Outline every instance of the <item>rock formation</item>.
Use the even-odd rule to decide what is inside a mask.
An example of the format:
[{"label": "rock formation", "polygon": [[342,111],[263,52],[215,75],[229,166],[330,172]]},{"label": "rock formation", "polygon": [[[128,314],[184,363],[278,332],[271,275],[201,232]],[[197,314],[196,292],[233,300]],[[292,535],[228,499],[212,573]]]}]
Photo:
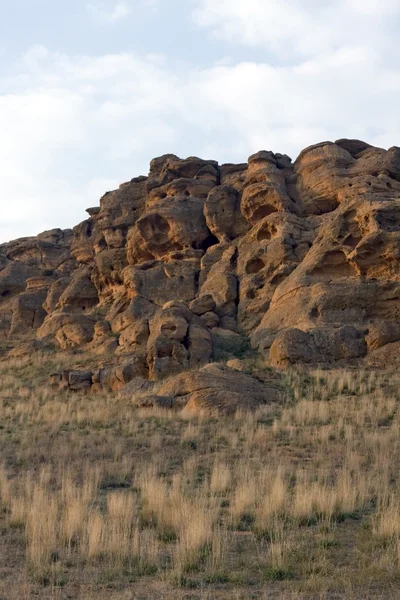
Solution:
[{"label": "rock formation", "polygon": [[[216,161],[166,155],[152,160],[148,177],[138,177],[101,197],[100,206],[88,209],[88,219],[71,230],[54,230],[0,245],[0,340],[17,356],[19,347],[49,345],[64,351],[89,351],[100,356],[98,372],[59,374],[59,383],[72,389],[107,387],[116,391],[136,378],[158,381],[241,353],[250,345],[277,368],[299,363],[324,365],[379,362],[380,347],[400,344],[400,148],[380,149],[357,140],[339,140],[305,148],[293,164],[289,157],[264,150],[250,157],[247,163],[218,165]],[[202,374],[197,387],[190,396],[190,406],[205,405]],[[224,382],[215,402],[224,403]],[[212,373],[213,380],[224,381],[225,373]],[[237,380],[231,384],[239,391],[247,383]],[[175,386],[185,387],[184,374]]]}]

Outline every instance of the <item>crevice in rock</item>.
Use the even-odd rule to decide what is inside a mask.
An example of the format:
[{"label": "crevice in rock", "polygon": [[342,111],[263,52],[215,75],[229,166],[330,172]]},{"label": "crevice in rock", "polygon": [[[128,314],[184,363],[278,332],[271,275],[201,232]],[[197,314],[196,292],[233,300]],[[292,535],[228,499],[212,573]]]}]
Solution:
[{"label": "crevice in rock", "polygon": [[217,237],[210,233],[210,234],[206,239],[201,242],[195,242],[191,245],[193,249],[202,250],[205,252],[210,248],[215,245],[216,245],[220,242],[219,241]]}]

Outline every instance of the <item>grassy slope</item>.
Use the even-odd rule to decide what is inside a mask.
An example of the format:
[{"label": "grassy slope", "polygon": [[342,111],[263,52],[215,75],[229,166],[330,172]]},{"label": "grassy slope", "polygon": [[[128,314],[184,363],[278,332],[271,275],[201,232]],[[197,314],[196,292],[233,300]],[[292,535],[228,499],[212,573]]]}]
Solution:
[{"label": "grassy slope", "polygon": [[[184,419],[174,412],[142,412],[131,403],[108,395],[65,395],[46,386],[47,374],[61,367],[64,359],[50,356],[0,363],[0,457],[0,599],[26,598],[119,600],[160,598],[227,599],[267,598],[294,599],[307,598],[400,598],[400,569],[399,376],[358,372],[290,373],[287,377],[287,405],[265,407],[255,415],[237,415],[235,419]],[[90,358],[75,357],[82,367]]]}]

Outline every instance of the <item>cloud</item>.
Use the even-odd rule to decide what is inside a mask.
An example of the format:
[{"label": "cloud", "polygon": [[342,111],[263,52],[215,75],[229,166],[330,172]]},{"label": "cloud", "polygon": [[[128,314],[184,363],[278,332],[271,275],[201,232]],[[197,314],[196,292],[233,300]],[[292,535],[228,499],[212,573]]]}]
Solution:
[{"label": "cloud", "polygon": [[114,23],[128,16],[132,11],[132,6],[125,0],[115,0],[107,2],[90,2],[85,5],[88,11],[96,20],[107,23]]},{"label": "cloud", "polygon": [[[165,56],[123,53],[100,56],[72,56],[53,52],[41,46],[32,47],[15,68],[13,77],[3,80],[0,90],[0,129],[3,135],[0,150],[0,173],[2,200],[0,241],[23,235],[33,235],[47,228],[72,226],[85,218],[84,209],[97,204],[102,193],[135,176],[147,173],[149,160],[155,156],[170,152],[183,156],[196,155],[225,162],[242,162],[250,154],[263,148],[295,156],[304,146],[326,139],[357,137],[384,147],[398,144],[400,139],[400,116],[397,100],[400,94],[400,67],[395,61],[387,60],[385,40],[390,43],[389,29],[379,29],[392,8],[390,2],[369,0],[368,15],[379,8],[380,16],[371,35],[382,35],[377,44],[368,45],[368,39],[325,47],[325,51],[308,51],[290,61],[274,64],[262,54],[257,61],[216,61],[215,65],[201,67],[180,62],[179,67]],[[293,34],[306,50],[305,39],[299,24],[291,24]],[[240,3],[230,0],[231,20],[237,17]],[[283,46],[287,34],[274,32],[276,43]],[[312,0],[297,1],[300,23],[304,1],[311,7]],[[224,2],[209,4],[222,11]],[[264,44],[264,33],[260,29],[259,43]],[[359,0],[345,0],[353,3],[356,12]],[[242,18],[247,22],[250,17],[243,12]],[[217,25],[213,22],[209,26],[213,32]],[[264,2],[257,6],[264,12]],[[220,12],[220,20],[228,14]]]},{"label": "cloud", "polygon": [[[275,53],[277,59],[298,62],[308,57],[331,52],[341,47],[372,47],[378,52],[387,48],[387,31],[391,28],[393,16],[400,16],[400,3],[395,0],[315,0],[233,0],[194,0],[195,6],[192,17],[199,26],[209,28],[215,37],[236,44],[242,44],[256,48],[265,48]],[[397,43],[395,34],[391,39],[393,44],[390,48],[391,53]]]},{"label": "cloud", "polygon": [[158,4],[159,0],[97,0],[86,3],[86,9],[89,13],[97,22],[105,24],[114,24],[133,14],[134,10],[143,9],[150,10],[154,13],[158,8]]}]

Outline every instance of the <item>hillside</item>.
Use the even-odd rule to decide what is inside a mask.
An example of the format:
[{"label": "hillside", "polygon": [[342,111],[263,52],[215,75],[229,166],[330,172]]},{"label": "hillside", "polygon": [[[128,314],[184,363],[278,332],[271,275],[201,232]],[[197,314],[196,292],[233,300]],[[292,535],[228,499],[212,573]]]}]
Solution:
[{"label": "hillside", "polygon": [[383,600],[400,598],[399,356],[400,344],[400,147],[383,150],[355,140],[340,140],[306,148],[293,164],[288,156],[261,151],[239,166],[170,155],[152,160],[149,176],[136,178],[100,198],[100,206],[88,209],[89,218],[71,230],[53,230],[0,245],[0,600],[215,600]]},{"label": "hillside", "polygon": [[[74,389],[119,390],[132,380],[158,381],[221,359],[242,357],[251,349],[273,367],[284,368],[295,364],[377,367],[394,363],[400,338],[400,289],[399,282],[400,230],[400,149],[395,147],[386,151],[356,140],[340,140],[335,143],[326,142],[304,149],[294,163],[285,155],[262,151],[250,157],[247,163],[218,165],[215,161],[166,155],[152,160],[148,177],[138,177],[101,197],[99,206],[87,209],[89,218],[71,230],[51,230],[32,238],[23,238],[0,246],[0,332],[2,353],[17,357],[39,350],[91,352],[100,358],[91,370],[61,374],[52,381]],[[201,390],[210,387],[206,381],[190,404],[209,409],[215,400]],[[220,390],[214,403],[226,408],[228,402]],[[167,390],[171,403],[177,396]],[[214,373],[220,380],[228,374]]]}]

